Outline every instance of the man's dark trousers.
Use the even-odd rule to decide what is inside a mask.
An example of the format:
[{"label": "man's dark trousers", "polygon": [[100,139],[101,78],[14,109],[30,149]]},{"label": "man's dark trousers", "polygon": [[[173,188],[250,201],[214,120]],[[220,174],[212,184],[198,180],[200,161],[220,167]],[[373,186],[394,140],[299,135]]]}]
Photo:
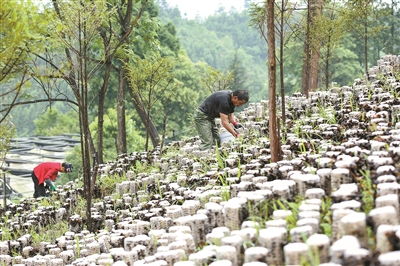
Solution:
[{"label": "man's dark trousers", "polygon": [[202,142],[200,148],[202,150],[208,149],[212,148],[215,144],[219,146],[220,144],[220,140],[219,133],[217,127],[215,123],[215,119],[210,119],[206,114],[199,110],[196,110],[194,118],[195,128],[196,126],[197,131]]},{"label": "man's dark trousers", "polygon": [[33,196],[34,198],[43,197],[47,196],[46,190],[44,184],[45,183],[43,183],[39,185],[38,182],[39,182],[38,179],[34,173],[33,171],[32,173],[32,178],[34,185],[34,192]]}]

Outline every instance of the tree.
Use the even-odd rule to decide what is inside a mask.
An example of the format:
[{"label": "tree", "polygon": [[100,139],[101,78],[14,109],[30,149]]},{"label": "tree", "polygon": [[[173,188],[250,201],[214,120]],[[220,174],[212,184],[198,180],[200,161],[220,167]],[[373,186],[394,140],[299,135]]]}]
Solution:
[{"label": "tree", "polygon": [[44,113],[39,117],[33,121],[35,125],[35,134],[45,136],[50,136],[59,135],[67,133],[79,133],[78,113],[73,110],[66,113],[62,113],[55,108],[50,108]]},{"label": "tree", "polygon": [[203,73],[202,84],[207,90],[209,93],[213,93],[220,90],[226,90],[231,89],[232,85],[234,81],[234,72],[223,72],[212,67],[208,65],[205,68],[205,73]]},{"label": "tree", "polygon": [[63,60],[57,61],[57,57],[51,57],[36,55],[46,63],[51,70],[51,77],[62,79],[67,83],[75,98],[78,107],[79,123],[81,139],[81,157],[83,169],[83,176],[86,204],[87,228],[92,231],[91,206],[92,194],[91,157],[95,152],[93,141],[89,126],[89,117],[88,113],[89,103],[88,95],[90,91],[89,81],[93,78],[94,73],[99,69],[100,65],[90,60],[98,35],[99,26],[103,24],[104,20],[107,16],[106,1],[96,1],[92,2],[88,1],[76,0],[66,1],[52,0],[55,16],[51,26],[49,40],[53,46],[53,50],[64,50],[64,56]]},{"label": "tree", "polygon": [[236,50],[234,57],[234,58],[230,67],[230,72],[233,78],[231,86],[231,90],[240,90],[247,89],[246,82],[247,77],[246,76],[245,70],[242,65],[242,63],[238,55],[238,53]]},{"label": "tree", "polygon": [[[120,1],[109,1],[107,7],[109,16],[106,22],[98,30],[102,40],[104,56],[103,65],[104,66],[103,81],[98,94],[98,126],[97,143],[98,159],[99,163],[103,163],[103,130],[104,118],[105,98],[109,85],[112,70],[117,70],[119,77],[116,106],[118,115],[117,118],[118,123],[117,146],[117,150],[118,154],[127,153],[126,134],[125,109],[124,97],[125,93],[126,81],[124,77],[125,73],[119,62],[120,61],[127,42],[129,42],[131,36],[134,32],[135,27],[137,27],[145,9],[148,1],[141,1],[136,7],[133,0]],[[137,7],[137,13],[133,12]]]},{"label": "tree", "polygon": [[332,79],[331,77],[332,75],[331,67],[332,59],[334,55],[334,50],[341,42],[346,33],[346,26],[348,17],[343,7],[334,0],[326,3],[324,12],[315,17],[314,22],[314,26],[312,32],[312,39],[311,41],[314,47],[317,43],[320,47],[322,52],[323,73],[324,79],[325,89],[328,89]]},{"label": "tree", "polygon": [[[127,69],[129,78],[130,85],[132,89],[132,95],[137,95],[137,97],[132,97],[136,105],[145,107],[144,111],[146,114],[147,123],[153,119],[151,113],[156,102],[161,100],[160,94],[164,91],[173,89],[174,77],[172,71],[174,66],[174,62],[172,58],[168,57],[161,57],[159,54],[145,59],[136,58],[133,63],[134,64],[127,65]],[[159,137],[157,132],[157,136],[152,138],[153,148],[159,144]],[[147,130],[146,135],[146,140],[145,149],[148,150],[150,133]]]},{"label": "tree", "polygon": [[[289,21],[296,6],[291,7],[288,0],[281,0],[280,5],[281,6],[277,5],[277,9],[279,13],[276,19],[277,28],[279,39],[279,60],[278,58],[279,66],[279,76],[281,103],[281,108],[282,116],[281,114],[282,121],[282,125],[285,125],[286,118],[286,114],[285,112],[286,108],[285,103],[285,92],[284,69],[284,49],[290,39],[296,32],[291,27]],[[291,34],[288,33],[291,31]]]},{"label": "tree", "polygon": [[268,95],[269,99],[269,135],[270,139],[271,161],[276,163],[280,158],[280,143],[278,133],[278,126],[276,112],[276,66],[275,43],[275,28],[274,21],[275,17],[274,13],[275,5],[275,0],[268,0],[266,6],[267,23],[268,39],[268,77],[269,81],[268,83],[269,91]]},{"label": "tree", "polygon": [[2,100],[0,104],[0,124],[5,121],[11,110],[15,106],[22,93],[22,88],[30,78],[28,71],[28,63],[30,59],[31,52],[40,49],[38,42],[39,36],[39,28],[43,25],[43,21],[39,16],[35,7],[32,3],[18,0],[11,0],[0,5],[0,19],[1,23],[0,32],[0,82],[3,86],[0,86],[0,96]]},{"label": "tree", "polygon": [[351,23],[351,27],[356,36],[361,40],[363,49],[360,58],[362,58],[362,64],[364,68],[365,75],[368,77],[369,57],[369,40],[372,35],[376,33],[376,28],[371,27],[371,18],[370,16],[373,12],[373,0],[349,0],[347,4],[347,8],[352,19],[348,21]]},{"label": "tree", "polygon": [[258,27],[260,33],[266,41],[268,46],[268,97],[269,101],[268,103],[269,115],[268,119],[269,123],[269,133],[271,156],[271,161],[276,162],[280,160],[281,152],[278,130],[278,123],[276,113],[276,63],[275,40],[275,0],[268,0],[264,2],[264,7],[260,8],[258,5],[254,5],[251,12],[252,14],[252,25]]},{"label": "tree", "polygon": [[320,55],[320,46],[318,42],[313,42],[313,33],[315,25],[315,21],[317,17],[321,14],[323,4],[323,0],[307,0],[307,10],[306,31],[304,43],[304,58],[302,76],[302,93],[308,97],[310,90],[315,90],[318,86],[319,61]]}]

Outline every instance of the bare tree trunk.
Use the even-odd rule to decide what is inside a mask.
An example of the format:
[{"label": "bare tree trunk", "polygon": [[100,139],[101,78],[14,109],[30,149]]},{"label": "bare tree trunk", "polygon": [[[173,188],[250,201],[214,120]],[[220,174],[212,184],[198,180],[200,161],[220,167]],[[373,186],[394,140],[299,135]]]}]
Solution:
[{"label": "bare tree trunk", "polygon": [[104,112],[105,98],[108,87],[109,81],[112,65],[110,61],[107,61],[105,65],[105,70],[103,78],[103,83],[99,93],[98,106],[98,124],[97,131],[98,129],[97,136],[97,149],[98,155],[97,159],[99,164],[103,163],[103,138],[104,116]]},{"label": "bare tree trunk", "polygon": [[79,108],[81,131],[81,142],[83,170],[84,186],[86,202],[86,211],[87,227],[89,231],[92,231],[91,206],[92,191],[91,186],[90,159],[90,140],[89,136],[90,134],[87,107],[88,109],[88,84],[87,61],[87,57],[86,53],[88,49],[86,39],[86,30],[85,21],[81,22],[81,17],[79,14],[78,18],[79,46],[79,51],[78,55],[79,65],[78,81],[80,93],[79,104]]},{"label": "bare tree trunk", "polygon": [[320,57],[320,45],[317,41],[313,41],[312,34],[312,30],[315,19],[322,12],[323,0],[309,0],[307,6],[307,16],[306,35],[304,45],[304,59],[302,75],[302,92],[307,98],[310,90],[315,90],[318,86],[319,61]]},{"label": "bare tree trunk", "polygon": [[268,59],[269,91],[269,132],[271,155],[271,161],[275,162],[279,161],[280,157],[280,148],[279,137],[277,133],[277,129],[276,102],[276,70],[275,47],[275,39],[274,16],[274,5],[275,0],[268,0],[266,8],[267,10],[267,18],[268,40]]},{"label": "bare tree trunk", "polygon": [[364,70],[367,77],[368,78],[369,78],[368,71],[368,28],[367,15],[365,16],[364,27]]},{"label": "bare tree trunk", "polygon": [[281,102],[282,122],[284,125],[286,120],[285,107],[285,99],[284,78],[284,65],[283,58],[284,52],[283,54],[284,44],[284,19],[285,5],[285,1],[281,0],[281,7],[280,28],[280,56],[279,54],[280,62],[280,86]]},{"label": "bare tree trunk", "polygon": [[160,147],[160,152],[162,152],[164,144],[166,133],[167,124],[168,118],[168,113],[166,112],[164,113],[163,126],[163,131]]},{"label": "bare tree trunk", "polygon": [[306,34],[304,44],[304,59],[302,73],[302,92],[308,99],[309,93],[309,76],[310,68],[309,70],[311,53],[310,50],[310,36],[311,18],[310,1],[312,1],[313,0],[309,0],[307,4],[307,15]]},{"label": "bare tree trunk", "polygon": [[139,116],[149,135],[153,145],[153,147],[156,147],[159,143],[160,142],[158,130],[156,128],[152,120],[147,118],[147,113],[145,109],[144,105],[141,101],[139,96],[131,89],[129,83],[127,83],[128,89],[134,102],[134,105],[136,110],[139,115]]},{"label": "bare tree trunk", "polygon": [[319,47],[318,50],[312,49],[311,54],[310,60],[310,64],[309,91],[315,91],[318,87],[318,79],[320,54]]},{"label": "bare tree trunk", "polygon": [[125,110],[125,94],[126,84],[125,71],[124,67],[121,66],[119,73],[119,82],[117,98],[117,122],[118,126],[117,135],[117,153],[120,154],[127,153],[126,129]]},{"label": "bare tree trunk", "polygon": [[[124,65],[122,64],[119,70],[119,83],[117,95],[117,122],[118,126],[117,135],[117,154],[127,153],[126,128],[125,103],[125,91],[127,82],[125,78],[125,74]],[[121,41],[124,37],[128,37],[131,33],[130,26],[132,18],[133,4],[133,0],[128,0],[126,3],[126,12],[123,16],[118,9],[119,17],[119,23],[121,27],[121,31],[120,35]],[[137,18],[138,20],[141,16],[142,9]],[[127,42],[127,39],[123,42]]]},{"label": "bare tree trunk", "polygon": [[[149,89],[148,98],[147,114],[146,117],[148,123],[150,120],[151,104],[152,106],[151,100],[151,96],[152,92],[151,88]],[[148,151],[149,141],[149,131],[146,131],[146,135],[145,150]]]},{"label": "bare tree trunk", "polygon": [[331,41],[331,36],[328,36],[327,49],[325,63],[325,89],[327,90],[329,89],[330,77],[329,69],[330,65],[329,66],[330,62],[331,46],[330,39]]},{"label": "bare tree trunk", "polygon": [[[309,90],[314,91],[318,88],[318,81],[320,53],[320,44],[318,41],[314,41],[310,40],[311,43],[310,48],[310,54],[311,52],[310,60],[309,64],[310,62],[309,70],[310,68],[309,86]],[[312,0],[311,11],[311,27],[314,27],[315,18],[321,15],[322,10],[323,0]],[[312,35],[311,38],[312,40]]]},{"label": "bare tree trunk", "polygon": [[390,54],[394,54],[395,36],[395,5],[394,0],[392,0],[391,3],[391,25],[390,29],[391,37]]}]

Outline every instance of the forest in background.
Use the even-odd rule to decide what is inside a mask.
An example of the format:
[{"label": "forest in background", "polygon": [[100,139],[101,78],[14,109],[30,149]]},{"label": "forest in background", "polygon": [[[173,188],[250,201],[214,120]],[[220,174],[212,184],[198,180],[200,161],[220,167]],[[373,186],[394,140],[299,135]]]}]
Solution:
[{"label": "forest in background", "polygon": [[[267,99],[267,46],[259,18],[264,16],[251,1],[246,1],[246,9],[242,12],[222,10],[206,19],[187,20],[182,17],[176,8],[169,8],[165,1],[88,1],[76,0],[54,1],[41,9],[28,1],[10,0],[0,7],[2,23],[1,66],[1,116],[2,134],[15,126],[12,136],[53,135],[68,133],[80,133],[87,146],[83,151],[75,150],[69,159],[78,165],[84,157],[91,158],[90,152],[97,151],[99,162],[114,159],[117,154],[140,150],[147,150],[168,140],[174,140],[195,135],[190,116],[201,100],[213,91],[223,89],[249,89],[253,102]],[[284,39],[280,40],[277,32],[277,48],[282,41],[284,70],[283,75],[285,95],[304,90],[304,77],[312,75],[304,70],[305,44],[318,51],[317,66],[316,81],[313,89],[326,89],[332,86],[350,85],[354,79],[365,74],[365,69],[385,54],[399,54],[400,34],[399,7],[397,1],[324,1],[310,0],[298,5],[288,1],[276,1],[276,28],[281,29]]]}]

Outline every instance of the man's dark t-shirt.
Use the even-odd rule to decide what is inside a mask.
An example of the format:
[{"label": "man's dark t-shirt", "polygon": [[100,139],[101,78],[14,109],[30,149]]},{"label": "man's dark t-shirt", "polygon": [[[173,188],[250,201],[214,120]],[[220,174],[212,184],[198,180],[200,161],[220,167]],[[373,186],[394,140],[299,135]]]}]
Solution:
[{"label": "man's dark t-shirt", "polygon": [[204,100],[204,102],[200,105],[199,110],[206,114],[210,119],[212,119],[220,117],[220,113],[222,113],[228,115],[234,112],[235,107],[231,101],[231,94],[232,92],[228,90],[223,90],[225,91],[218,91],[212,94]]}]

